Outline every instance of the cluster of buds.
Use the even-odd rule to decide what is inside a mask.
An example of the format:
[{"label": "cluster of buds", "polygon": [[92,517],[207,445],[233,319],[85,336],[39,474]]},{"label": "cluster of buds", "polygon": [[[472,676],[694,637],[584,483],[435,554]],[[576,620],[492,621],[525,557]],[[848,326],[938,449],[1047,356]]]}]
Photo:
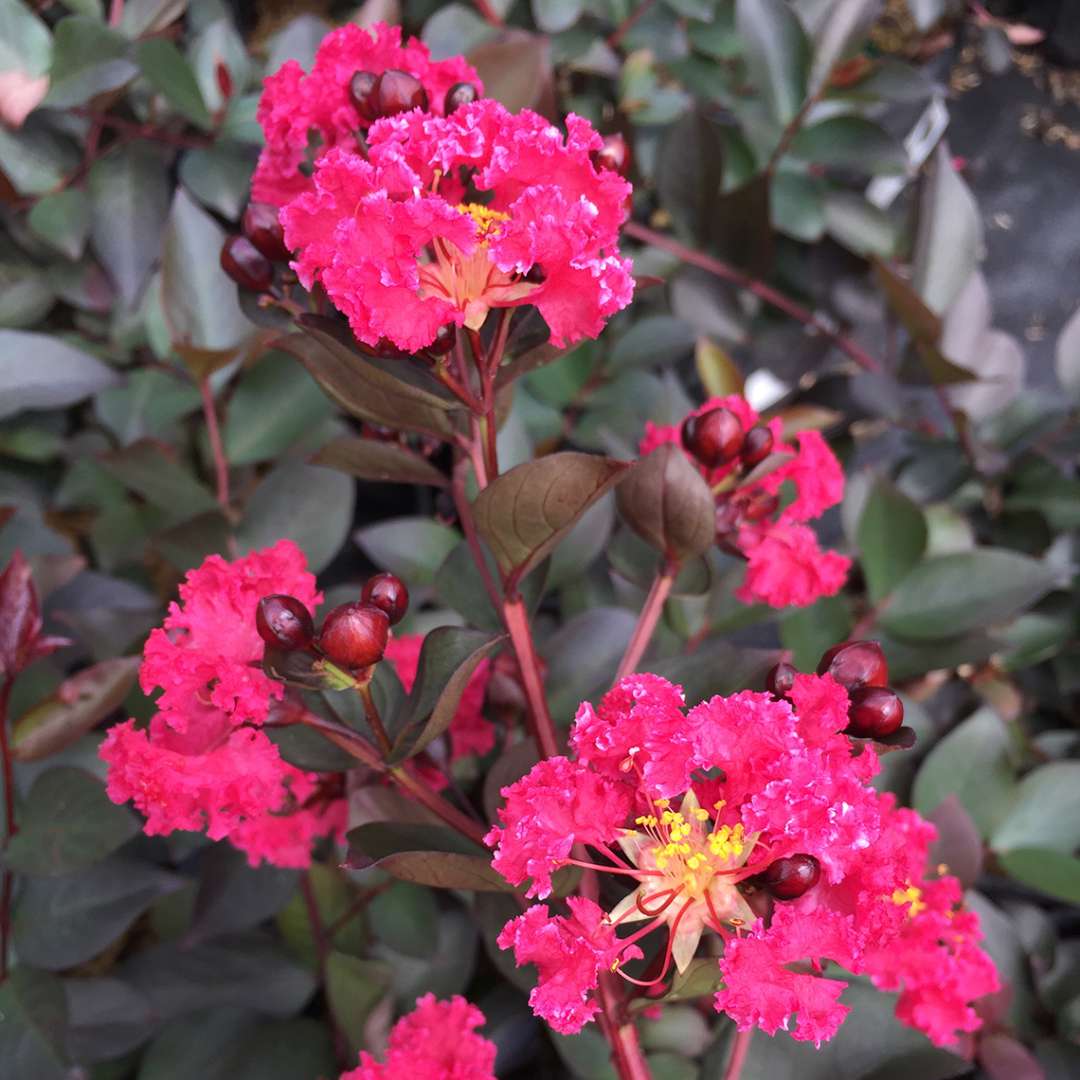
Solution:
[{"label": "cluster of buds", "polygon": [[277,594],[261,597],[256,612],[256,626],[260,637],[267,646],[287,653],[302,651],[320,655],[334,665],[347,671],[360,671],[370,668],[383,658],[389,639],[390,628],[400,622],[408,609],[409,597],[407,587],[397,576],[381,572],[369,579],[364,586],[359,601],[338,605],[327,614],[317,634],[309,609],[294,596]]},{"label": "cluster of buds", "polygon": [[[848,724],[844,733],[855,738],[881,740],[895,735],[903,725],[904,709],[902,699],[888,684],[888,666],[880,645],[876,641],[859,640],[841,643],[824,652],[817,667],[818,676],[829,675],[847,690],[849,699]],[[769,692],[776,700],[787,700],[799,671],[789,663],[782,661],[769,670],[766,681]]]},{"label": "cluster of buds", "polygon": [[241,288],[253,292],[266,293],[274,281],[275,265],[287,263],[290,255],[285,243],[283,228],[279,222],[277,208],[267,203],[251,202],[244,212],[241,223],[242,233],[227,237],[221,249],[220,262],[224,271]]},{"label": "cluster of buds", "polygon": [[[357,69],[348,82],[348,95],[358,114],[363,128],[384,117],[392,116],[418,108],[426,111],[429,107],[429,95],[420,79],[405,71],[391,68],[379,73]],[[481,96],[477,86],[470,82],[459,82],[450,87],[444,98],[442,114],[449,115],[462,106],[475,101]]]}]

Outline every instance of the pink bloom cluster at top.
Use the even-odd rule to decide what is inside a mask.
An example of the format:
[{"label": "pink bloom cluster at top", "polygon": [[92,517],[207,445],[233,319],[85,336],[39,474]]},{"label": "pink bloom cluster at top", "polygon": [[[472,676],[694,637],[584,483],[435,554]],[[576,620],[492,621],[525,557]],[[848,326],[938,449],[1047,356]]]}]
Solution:
[{"label": "pink bloom cluster at top", "polygon": [[369,31],[350,23],[328,34],[318,48],[310,74],[292,59],[266,79],[256,115],[266,138],[252,181],[252,199],[281,206],[312,186],[310,178],[300,167],[308,162],[313,144],[318,154],[340,144],[355,150],[357,130],[364,125],[349,94],[349,81],[358,70],[377,75],[390,68],[406,72],[421,81],[433,111],[441,114],[447,91],[456,83],[469,82],[482,92],[483,86],[475,70],[461,56],[433,62],[425,44],[413,38],[402,44],[400,27],[378,24]]},{"label": "pink bloom cluster at top", "polygon": [[[495,849],[493,865],[512,885],[530,880],[529,896],[549,897],[552,873],[566,864],[587,865],[635,888],[606,914],[593,900],[572,896],[564,916],[539,903],[506,925],[498,942],[540,972],[529,1002],[558,1032],[575,1033],[599,1011],[594,995],[599,975],[641,956],[637,941],[655,931],[667,935],[662,972],[644,984],[658,986],[672,964],[685,971],[705,931],[717,933],[725,943],[715,1004],[744,1030],[756,1026],[771,1034],[797,1020],[792,1037],[818,1043],[833,1036],[849,1009],[839,1000],[847,983],[822,976],[824,960],[869,976],[882,989],[901,990],[897,1016],[942,1044],[980,1025],[970,1002],[998,988],[996,970],[979,947],[978,917],[962,908],[958,882],[948,876],[924,876],[934,828],[868,784],[880,765],[869,744],[856,753],[842,730],[847,723],[848,693],[830,677],[798,675],[788,701],[749,691],[710,699],[687,711],[680,688],[653,674],[624,678],[595,708],[582,704],[570,735],[576,758],[548,758],[502,792],[506,805],[486,840]],[[797,899],[773,902],[761,888],[759,875],[777,859],[811,855],[820,865],[820,880]],[[593,863],[582,863],[570,853],[576,844],[595,852]],[[619,932],[634,923],[645,924],[628,935]]]},{"label": "pink bloom cluster at top", "polygon": [[261,728],[273,701],[282,698],[283,687],[266,677],[259,667],[264,647],[254,624],[258,599],[272,593],[291,593],[312,609],[321,599],[313,576],[306,570],[304,555],[291,541],[284,540],[230,563],[215,554],[188,575],[161,628],[152,631],[145,648],[140,680],[146,693],[161,688],[157,712],[144,731],[131,720],[111,727],[99,752],[108,765],[108,795],[117,804],[131,800],[147,818],[146,832],[151,835],[205,828],[212,839],[227,837],[256,865],[264,859],[279,866],[302,867],[309,864],[312,841],[318,836],[339,835],[345,828],[345,801],[322,789],[319,777],[288,765]]},{"label": "pink bloom cluster at top", "polygon": [[340,1080],[495,1080],[496,1047],[492,1042],[476,1033],[475,1029],[486,1023],[482,1012],[458,995],[447,1001],[439,1001],[430,993],[417,1000],[415,1011],[397,1021],[390,1034],[385,1063],[379,1063],[366,1052],[360,1052],[360,1066],[341,1075]]},{"label": "pink bloom cluster at top", "polygon": [[[726,545],[747,559],[746,579],[736,595],[745,603],[763,602],[774,607],[805,606],[839,591],[846,579],[851,560],[835,551],[822,551],[812,530],[805,523],[843,500],[844,480],[841,466],[821,435],[815,431],[798,432],[795,446],[782,441],[780,419],[773,419],[766,425],[773,436],[773,453],[790,455],[789,459],[754,482],[742,483],[718,495],[718,531],[722,529]],[[710,399],[690,415],[698,417],[720,406],[734,413],[747,431],[759,422],[758,414],[741,395]],[[665,443],[680,443],[680,426],[657,426],[649,421],[638,452],[643,456]],[[699,467],[710,485],[718,485],[739,469],[738,460],[714,469]],[[794,487],[795,498],[780,511],[763,512],[787,481]]]},{"label": "pink bloom cluster at top", "polygon": [[618,231],[626,216],[630,185],[613,171],[596,167],[591,157],[603,142],[587,120],[569,115],[566,135],[544,118],[528,110],[513,115],[496,101],[481,99],[444,117],[416,110],[377,120],[368,131],[366,158],[353,147],[335,145],[315,163],[314,190],[296,196],[280,213],[288,247],[299,254],[293,264],[306,288],[319,282],[347,318],[356,337],[374,347],[386,341],[410,353],[431,346],[442,326],[481,327],[490,309],[532,303],[546,320],[556,346],[599,335],[607,317],[629,304],[633,289],[630,262],[618,256]]}]

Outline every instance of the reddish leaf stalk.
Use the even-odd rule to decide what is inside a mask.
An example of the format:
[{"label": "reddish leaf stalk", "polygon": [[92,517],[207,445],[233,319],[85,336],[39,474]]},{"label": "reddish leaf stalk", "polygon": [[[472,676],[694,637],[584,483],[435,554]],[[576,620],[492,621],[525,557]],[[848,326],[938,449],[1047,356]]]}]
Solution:
[{"label": "reddish leaf stalk", "polygon": [[635,671],[650,642],[678,572],[678,564],[667,559],[655,576],[641,611],[630,641],[619,665],[615,678],[617,682]]},{"label": "reddish leaf stalk", "polygon": [[621,995],[614,983],[616,977],[605,971],[600,977],[598,988],[598,997],[601,1007],[601,1027],[612,1050],[612,1062],[621,1080],[651,1080],[652,1074],[643,1054],[638,1038],[636,1027],[632,1021],[620,1022]]},{"label": "reddish leaf stalk", "polygon": [[656,0],[643,0],[616,28],[607,39],[607,44],[613,48],[618,48],[624,37],[637,22],[653,5]]},{"label": "reddish leaf stalk", "polygon": [[752,1030],[736,1032],[731,1054],[725,1071],[723,1075],[723,1080],[739,1080],[740,1075],[748,1053],[753,1033]]},{"label": "reddish leaf stalk", "polygon": [[543,758],[557,756],[560,752],[554,727],[544,690],[539,661],[535,648],[523,599],[518,594],[503,601],[503,618],[518,660],[534,729],[533,733],[539,750]]},{"label": "reddish leaf stalk", "polygon": [[202,408],[206,424],[208,438],[215,465],[217,496],[217,500],[223,511],[228,515],[230,498],[228,464],[221,436],[212,390],[210,386],[209,378],[204,378],[198,381],[202,402]]},{"label": "reddish leaf stalk", "polygon": [[637,239],[669,252],[684,261],[750,292],[760,299],[821,334],[864,370],[875,372],[882,371],[878,361],[827,321],[765,283],[711,256],[688,247],[674,239],[631,220],[624,227],[624,231]]},{"label": "reddish leaf stalk", "polygon": [[493,27],[501,28],[505,25],[503,20],[491,5],[489,0],[475,0],[475,6],[480,15]]},{"label": "reddish leaf stalk", "polygon": [[[5,679],[0,686],[0,756],[2,760],[2,770],[4,793],[5,827],[3,846],[4,851],[16,832],[13,768],[8,729],[8,707],[12,684],[12,679]],[[11,873],[4,868],[0,885],[0,983],[6,980],[8,972],[7,964],[9,947],[13,880]]]},{"label": "reddish leaf stalk", "polygon": [[386,730],[370,689],[370,681],[357,683],[357,690],[362,700],[366,719],[384,755],[389,755],[392,748],[392,743]]},{"label": "reddish leaf stalk", "polygon": [[[316,950],[317,964],[320,981],[325,990],[328,984],[327,976],[328,958],[331,946],[331,942],[323,925],[316,896],[311,882],[310,871],[305,871],[300,877],[300,885]],[[348,1059],[348,1045],[333,1009],[328,1000],[328,1010],[336,1057],[341,1064]]]},{"label": "reddish leaf stalk", "polygon": [[465,493],[465,474],[466,464],[464,458],[454,466],[451,489],[460,522],[469,548],[492,606],[496,612],[502,608],[502,596],[492,576],[476,530],[471,508]]}]

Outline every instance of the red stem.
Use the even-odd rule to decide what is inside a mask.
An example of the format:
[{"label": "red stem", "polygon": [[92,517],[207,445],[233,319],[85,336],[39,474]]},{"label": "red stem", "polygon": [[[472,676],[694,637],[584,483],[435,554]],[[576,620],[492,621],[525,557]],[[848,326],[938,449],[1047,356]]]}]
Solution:
[{"label": "red stem", "polygon": [[617,48],[621,43],[623,38],[644,14],[652,7],[655,0],[643,0],[617,27],[607,40],[607,44],[612,48]]},{"label": "red stem", "polygon": [[740,1031],[736,1033],[730,1057],[722,1080],[739,1080],[742,1069],[749,1050],[753,1033],[753,1029],[746,1031]]},{"label": "red stem", "polygon": [[[14,781],[8,729],[8,707],[12,685],[12,679],[5,679],[0,687],[0,756],[2,760],[2,770],[4,793],[5,827],[2,848],[6,849],[12,837],[16,834]],[[8,870],[4,869],[0,886],[0,983],[6,980],[8,972],[7,962],[10,930],[13,877]]]},{"label": "red stem", "polygon": [[619,1017],[621,997],[615,976],[607,971],[600,974],[598,989],[598,998],[601,1008],[601,1026],[611,1048],[613,1064],[621,1080],[651,1080],[652,1075],[639,1043],[636,1028],[632,1022],[621,1022]]},{"label": "red stem", "polygon": [[[310,870],[301,874],[300,885],[316,950],[319,978],[323,987],[327,988],[328,960],[331,945],[322,922],[317,900],[310,878]],[[340,1063],[345,1063],[349,1055],[347,1042],[332,1008],[330,1008],[330,1025],[337,1058]]]},{"label": "red stem", "polygon": [[224,449],[209,378],[204,378],[199,381],[203,412],[207,428],[207,433],[215,465],[217,493],[217,501],[228,516],[230,498],[228,464]]},{"label": "red stem", "polygon": [[505,600],[502,605],[504,621],[517,657],[533,724],[533,733],[542,757],[546,758],[559,755],[559,746],[544,690],[539,661],[531,633],[523,598],[518,594]]},{"label": "red stem", "polygon": [[454,466],[451,489],[458,515],[466,540],[487,594],[494,610],[498,612],[502,606],[502,596],[490,572],[475,526],[470,505],[465,493],[465,474],[467,463],[463,457]]},{"label": "red stem", "polygon": [[109,26],[114,28],[119,26],[122,20],[124,9],[124,0],[111,0],[109,15]]},{"label": "red stem", "polygon": [[492,7],[488,0],[475,0],[475,6],[480,15],[491,25],[498,28],[502,28],[505,24],[499,15]]},{"label": "red stem", "polygon": [[678,564],[672,561],[665,561],[664,565],[657,572],[643,606],[630,641],[619,665],[615,678],[616,682],[636,671],[651,639],[678,572]]},{"label": "red stem", "polygon": [[833,344],[858,365],[867,371],[876,372],[881,370],[881,364],[853,341],[814,313],[765,283],[711,256],[688,247],[670,237],[631,220],[623,227],[626,234],[675,255],[682,260],[750,292],[760,299],[828,338]]}]

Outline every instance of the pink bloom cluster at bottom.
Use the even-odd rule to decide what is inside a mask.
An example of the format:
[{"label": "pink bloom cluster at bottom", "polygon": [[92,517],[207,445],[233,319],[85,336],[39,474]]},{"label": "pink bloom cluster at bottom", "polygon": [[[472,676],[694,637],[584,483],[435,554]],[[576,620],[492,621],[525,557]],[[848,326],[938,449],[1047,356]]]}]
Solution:
[{"label": "pink bloom cluster at bottom", "polygon": [[156,714],[145,731],[131,720],[111,727],[99,751],[109,766],[107,792],[115,803],[130,801],[147,817],[146,833],[164,836],[176,830],[206,830],[211,839],[227,838],[257,866],[263,859],[283,867],[309,866],[312,842],[316,837],[342,835],[346,825],[346,802],[330,790],[322,790],[319,776],[290,766],[260,727],[282,689],[259,669],[263,646],[254,624],[258,599],[272,593],[290,593],[312,608],[321,598],[300,550],[288,540],[230,562],[213,555],[189,575],[180,590],[181,603],[172,605],[163,627],[150,633],[140,677],[145,691],[163,687]]},{"label": "pink bloom cluster at bottom", "polygon": [[[594,992],[602,971],[619,971],[643,954],[637,942],[654,932],[666,939],[657,962],[629,979],[658,989],[672,966],[684,971],[707,931],[724,941],[715,1006],[744,1030],[757,1026],[771,1034],[797,1020],[792,1037],[819,1043],[833,1036],[849,1009],[840,999],[846,983],[823,975],[826,960],[900,994],[897,1015],[941,1044],[981,1024],[970,1003],[998,988],[997,971],[980,946],[978,918],[964,908],[957,880],[925,871],[934,827],[869,786],[880,765],[872,746],[854,747],[842,732],[847,722],[848,694],[833,678],[799,675],[787,701],[752,692],[716,697],[686,711],[680,688],[655,675],[635,675],[621,681],[595,708],[582,704],[570,736],[576,758],[548,758],[503,791],[502,821],[489,832],[494,867],[514,886],[531,879],[529,896],[549,897],[552,872],[568,864],[587,866],[633,888],[607,913],[589,898],[570,897],[566,916],[539,903],[505,925],[498,942],[540,972],[529,1002],[558,1032],[574,1033],[598,1013]],[[810,855],[820,867],[820,879],[798,899],[771,901],[758,877],[774,860]],[[571,854],[579,844],[594,853],[590,863]]]},{"label": "pink bloom cluster at bottom", "polygon": [[[729,547],[747,559],[746,579],[736,596],[745,603],[762,602],[774,607],[805,606],[839,591],[846,579],[851,560],[835,551],[822,551],[814,533],[805,523],[843,500],[844,478],[840,464],[819,432],[809,430],[798,433],[795,446],[782,442],[782,422],[775,418],[765,425],[773,436],[773,453],[788,455],[788,459],[758,479],[747,482],[737,476],[741,467],[738,459],[714,469],[698,466],[706,480],[713,486],[738,480],[734,487],[727,486],[717,497],[718,530],[723,529]],[[742,396],[712,398],[689,415],[696,418],[717,408],[724,408],[736,415],[746,432],[759,423],[759,415]],[[643,457],[665,443],[680,443],[681,425],[661,426],[649,423],[638,450]],[[777,513],[777,497],[785,483],[795,492],[792,501]],[[770,502],[776,508],[766,513],[763,509]]]},{"label": "pink bloom cluster at bottom", "polygon": [[361,1052],[359,1066],[341,1075],[340,1080],[495,1080],[496,1046],[474,1030],[486,1022],[482,1012],[459,995],[442,1002],[430,993],[418,999],[414,1011],[398,1021],[390,1033],[385,1063],[380,1063],[365,1052]]}]

